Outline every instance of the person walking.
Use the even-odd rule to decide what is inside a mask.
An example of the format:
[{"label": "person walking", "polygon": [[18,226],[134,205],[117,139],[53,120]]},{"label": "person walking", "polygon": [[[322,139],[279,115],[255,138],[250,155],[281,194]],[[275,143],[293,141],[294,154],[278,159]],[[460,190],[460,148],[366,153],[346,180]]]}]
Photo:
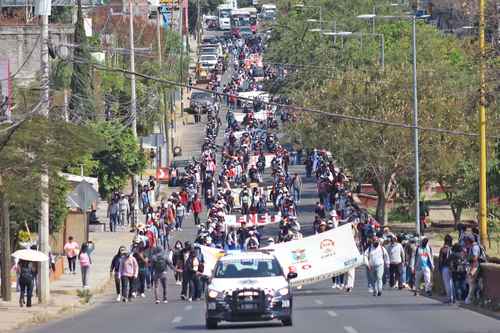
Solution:
[{"label": "person walking", "polygon": [[155,304],[159,304],[160,302],[158,291],[160,284],[162,288],[162,299],[163,303],[168,303],[167,296],[167,268],[175,269],[166,252],[161,247],[157,247],[152,250],[151,262],[152,274],[152,279],[154,291]]},{"label": "person walking", "polygon": [[384,268],[389,266],[389,258],[388,254],[386,250],[379,242],[379,238],[374,238],[372,244],[365,252],[365,259],[368,270],[371,277],[370,279],[373,284],[373,296],[382,296]]},{"label": "person walking", "polygon": [[180,202],[178,202],[175,210],[176,216],[175,221],[176,219],[175,225],[175,229],[179,231],[182,231],[182,225],[184,217],[186,213],[186,207]]},{"label": "person walking", "polygon": [[134,287],[134,280],[138,277],[139,271],[138,264],[135,258],[132,253],[126,253],[125,251],[124,255],[125,257],[120,261],[119,275],[121,282],[122,301],[126,303],[132,299],[132,294]]},{"label": "person walking", "polygon": [[72,236],[69,236],[67,242],[64,246],[64,251],[66,255],[68,263],[69,273],[72,274],[76,274],[76,261],[79,251],[79,246]]},{"label": "person walking", "polygon": [[[17,268],[18,269],[19,279],[20,294],[19,303],[22,308],[25,304],[28,308],[32,306],[32,296],[34,283],[34,279],[36,275],[36,272],[34,263],[29,261],[23,260],[19,260]],[[25,294],[26,296],[26,302],[25,299]]]},{"label": "person walking", "polygon": [[92,243],[88,242],[83,244],[80,252],[78,256],[79,261],[80,265],[82,281],[82,285],[84,289],[88,289],[89,287],[89,283],[88,285],[89,279],[90,269],[92,262],[90,255],[93,250],[93,248]]},{"label": "person walking", "polygon": [[399,243],[394,235],[391,235],[387,238],[389,239],[389,243],[387,247],[387,250],[389,257],[390,262],[389,267],[389,283],[392,288],[395,288],[397,282],[397,286],[400,290],[404,288],[403,287],[404,282],[402,278],[403,264],[405,260],[405,252],[401,243]]},{"label": "person walking", "polygon": [[200,219],[199,214],[201,214],[203,208],[202,207],[202,203],[200,199],[197,194],[196,194],[193,200],[192,208],[193,210],[194,221],[195,225],[199,225],[200,223]]},{"label": "person walking", "polygon": [[142,298],[146,298],[145,293],[147,275],[148,265],[148,260],[145,254],[144,248],[142,246],[138,246],[133,255],[137,263],[138,267],[138,274],[135,281],[136,283],[135,291],[139,293]]},{"label": "person walking", "polygon": [[466,304],[471,304],[476,297],[477,280],[479,275],[480,263],[486,261],[486,255],[484,251],[477,242],[475,237],[472,235],[465,235],[464,240],[467,256],[468,265],[469,269],[467,273],[468,294],[464,302]]},{"label": "person walking", "polygon": [[110,203],[109,202],[108,209],[108,215],[110,227],[110,231],[112,232],[116,232],[119,216],[119,207],[118,200],[114,197]]},{"label": "person walking", "polygon": [[432,287],[432,272],[434,268],[433,255],[431,247],[428,244],[428,240],[426,237],[422,237],[421,244],[417,248],[415,254],[415,258],[412,266],[412,270],[415,274],[415,278],[414,295],[417,296],[420,289],[420,285],[422,278],[424,279],[425,291],[429,297],[430,296]]},{"label": "person walking", "polygon": [[181,285],[182,283],[182,274],[184,262],[183,251],[183,247],[182,242],[178,240],[174,245],[173,253],[173,257],[172,261],[175,268],[174,276],[176,285]]},{"label": "person walking", "polygon": [[297,173],[295,173],[292,180],[292,185],[294,202],[295,204],[299,204],[300,203],[302,187],[302,180],[299,174]]},{"label": "person walking", "polygon": [[126,249],[125,246],[120,246],[118,252],[113,258],[110,267],[110,275],[112,275],[114,279],[116,292],[117,296],[116,300],[118,303],[121,299],[121,283],[119,273],[120,266],[121,262],[125,257],[126,253]]},{"label": "person walking", "polygon": [[123,196],[122,194],[121,198],[118,203],[119,207],[119,223],[122,227],[129,224],[129,214],[130,210],[129,201],[124,194]]},{"label": "person walking", "polygon": [[453,239],[448,233],[444,239],[444,243],[439,252],[438,268],[441,274],[444,287],[446,292],[447,298],[447,303],[451,304],[455,302],[454,290],[452,274],[450,268],[450,262],[452,258],[452,245]]}]

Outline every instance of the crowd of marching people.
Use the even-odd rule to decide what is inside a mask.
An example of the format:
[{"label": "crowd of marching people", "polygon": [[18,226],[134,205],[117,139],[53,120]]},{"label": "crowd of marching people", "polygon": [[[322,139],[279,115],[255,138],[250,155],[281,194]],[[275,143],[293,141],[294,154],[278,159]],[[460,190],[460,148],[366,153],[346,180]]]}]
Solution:
[{"label": "crowd of marching people", "polygon": [[[343,169],[336,166],[332,154],[325,150],[316,149],[306,152],[291,152],[280,143],[278,132],[283,123],[294,119],[295,115],[285,105],[289,102],[281,97],[272,97],[264,93],[257,93],[251,101],[244,98],[235,98],[242,92],[260,92],[263,88],[255,76],[264,48],[262,39],[257,37],[249,39],[234,39],[225,43],[224,48],[230,56],[226,58],[228,65],[219,66],[222,72],[212,76],[207,88],[221,94],[212,105],[206,105],[205,137],[202,143],[200,157],[189,162],[182,175],[176,170],[176,185],[180,185],[180,190],[162,199],[155,208],[149,195],[154,184],[147,184],[140,191],[140,205],[146,217],[145,223],[136,225],[136,235],[131,247],[120,247],[110,266],[110,272],[115,276],[117,301],[127,302],[136,297],[145,297],[146,288],[153,288],[155,302],[167,302],[167,275],[172,270],[177,285],[182,285],[181,298],[190,301],[201,299],[207,282],[204,272],[205,259],[200,246],[226,251],[237,250],[254,250],[270,244],[301,239],[304,232],[318,234],[351,222],[357,244],[365,259],[368,289],[375,296],[381,296],[384,285],[394,288],[414,290],[415,296],[423,279],[426,293],[430,295],[434,266],[433,253],[427,239],[404,234],[397,235],[382,226],[363,209],[359,207],[352,189],[353,184]],[[459,243],[453,244],[450,238],[445,238],[445,245],[439,254],[439,265],[450,303],[465,298],[470,300],[475,291],[475,280],[464,275],[478,266],[482,256],[474,237],[464,232]],[[297,207],[301,201],[303,181],[301,175],[289,172],[289,165],[299,163],[305,165],[306,178],[315,180],[319,199],[314,208],[315,216],[310,230],[300,225]],[[185,217],[192,215],[197,230],[194,241],[174,242],[172,235],[177,231],[182,231]],[[352,291],[356,272],[352,269],[344,274],[334,277],[332,287]],[[126,215],[121,213],[121,201],[125,207],[125,197],[116,196],[117,221],[126,221]],[[271,235],[263,230],[268,225],[276,225]],[[226,127],[221,120],[223,109],[228,109],[225,117]],[[223,80],[224,69],[229,71],[228,80]],[[128,200],[128,212],[132,203]],[[269,69],[267,75],[273,75]]]}]

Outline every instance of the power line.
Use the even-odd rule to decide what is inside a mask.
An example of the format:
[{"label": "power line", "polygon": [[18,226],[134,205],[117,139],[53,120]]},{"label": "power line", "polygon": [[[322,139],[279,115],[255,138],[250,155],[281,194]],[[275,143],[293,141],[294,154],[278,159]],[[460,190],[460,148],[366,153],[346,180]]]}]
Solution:
[{"label": "power line", "polygon": [[[266,102],[262,101],[263,104],[281,107],[299,111],[307,112],[344,120],[348,120],[392,127],[408,129],[414,129],[415,126],[403,123],[399,123],[376,119],[342,114],[302,107],[271,102]],[[75,62],[87,63],[99,70],[123,73],[123,74],[132,75],[174,86],[189,88],[196,90],[227,97],[231,96],[231,94],[216,92],[207,89],[201,88],[175,81],[158,78],[148,75],[123,69],[111,67],[106,67],[98,64],[75,60],[71,60]],[[419,130],[446,134],[460,136],[477,137],[479,134],[468,132],[437,128],[416,126]],[[252,98],[240,97],[238,95],[237,99],[253,102],[256,100]],[[490,134],[489,138],[499,139],[500,136],[491,136]]]},{"label": "power line", "polygon": [[4,79],[0,79],[0,81],[8,81],[14,79],[20,72],[28,62],[30,59],[34,51],[37,47],[38,43],[40,39],[40,36],[38,36],[33,47],[21,65],[16,71],[15,73]]}]

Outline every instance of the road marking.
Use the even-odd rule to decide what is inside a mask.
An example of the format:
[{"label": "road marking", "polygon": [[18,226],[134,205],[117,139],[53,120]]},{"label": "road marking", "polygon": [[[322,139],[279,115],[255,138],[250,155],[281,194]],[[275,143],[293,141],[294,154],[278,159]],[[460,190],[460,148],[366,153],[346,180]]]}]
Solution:
[{"label": "road marking", "polygon": [[173,324],[181,322],[183,318],[180,316],[176,316],[172,321]]},{"label": "road marking", "polygon": [[319,305],[323,305],[324,304],[322,300],[317,299],[316,298],[315,303]]},{"label": "road marking", "polygon": [[350,326],[345,326],[344,329],[347,333],[358,333],[358,331],[352,327]]},{"label": "road marking", "polygon": [[311,290],[306,290],[305,293],[310,294],[314,292]]},{"label": "road marking", "polygon": [[193,306],[192,305],[188,305],[185,307],[185,311],[189,311],[192,310]]},{"label": "road marking", "polygon": [[336,317],[338,316],[336,312],[332,310],[328,311],[327,310],[328,315],[330,315],[332,317]]}]

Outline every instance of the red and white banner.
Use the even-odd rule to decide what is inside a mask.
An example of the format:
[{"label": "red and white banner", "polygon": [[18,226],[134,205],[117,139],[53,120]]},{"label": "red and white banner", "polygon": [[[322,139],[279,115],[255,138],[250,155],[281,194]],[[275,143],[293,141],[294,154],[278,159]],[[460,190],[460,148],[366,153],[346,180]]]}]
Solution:
[{"label": "red and white banner", "polygon": [[224,221],[225,225],[229,227],[240,227],[242,222],[246,223],[246,226],[263,226],[272,224],[279,223],[282,219],[280,214],[273,215],[265,214],[249,214],[236,217],[238,216],[234,215],[224,215]]}]

